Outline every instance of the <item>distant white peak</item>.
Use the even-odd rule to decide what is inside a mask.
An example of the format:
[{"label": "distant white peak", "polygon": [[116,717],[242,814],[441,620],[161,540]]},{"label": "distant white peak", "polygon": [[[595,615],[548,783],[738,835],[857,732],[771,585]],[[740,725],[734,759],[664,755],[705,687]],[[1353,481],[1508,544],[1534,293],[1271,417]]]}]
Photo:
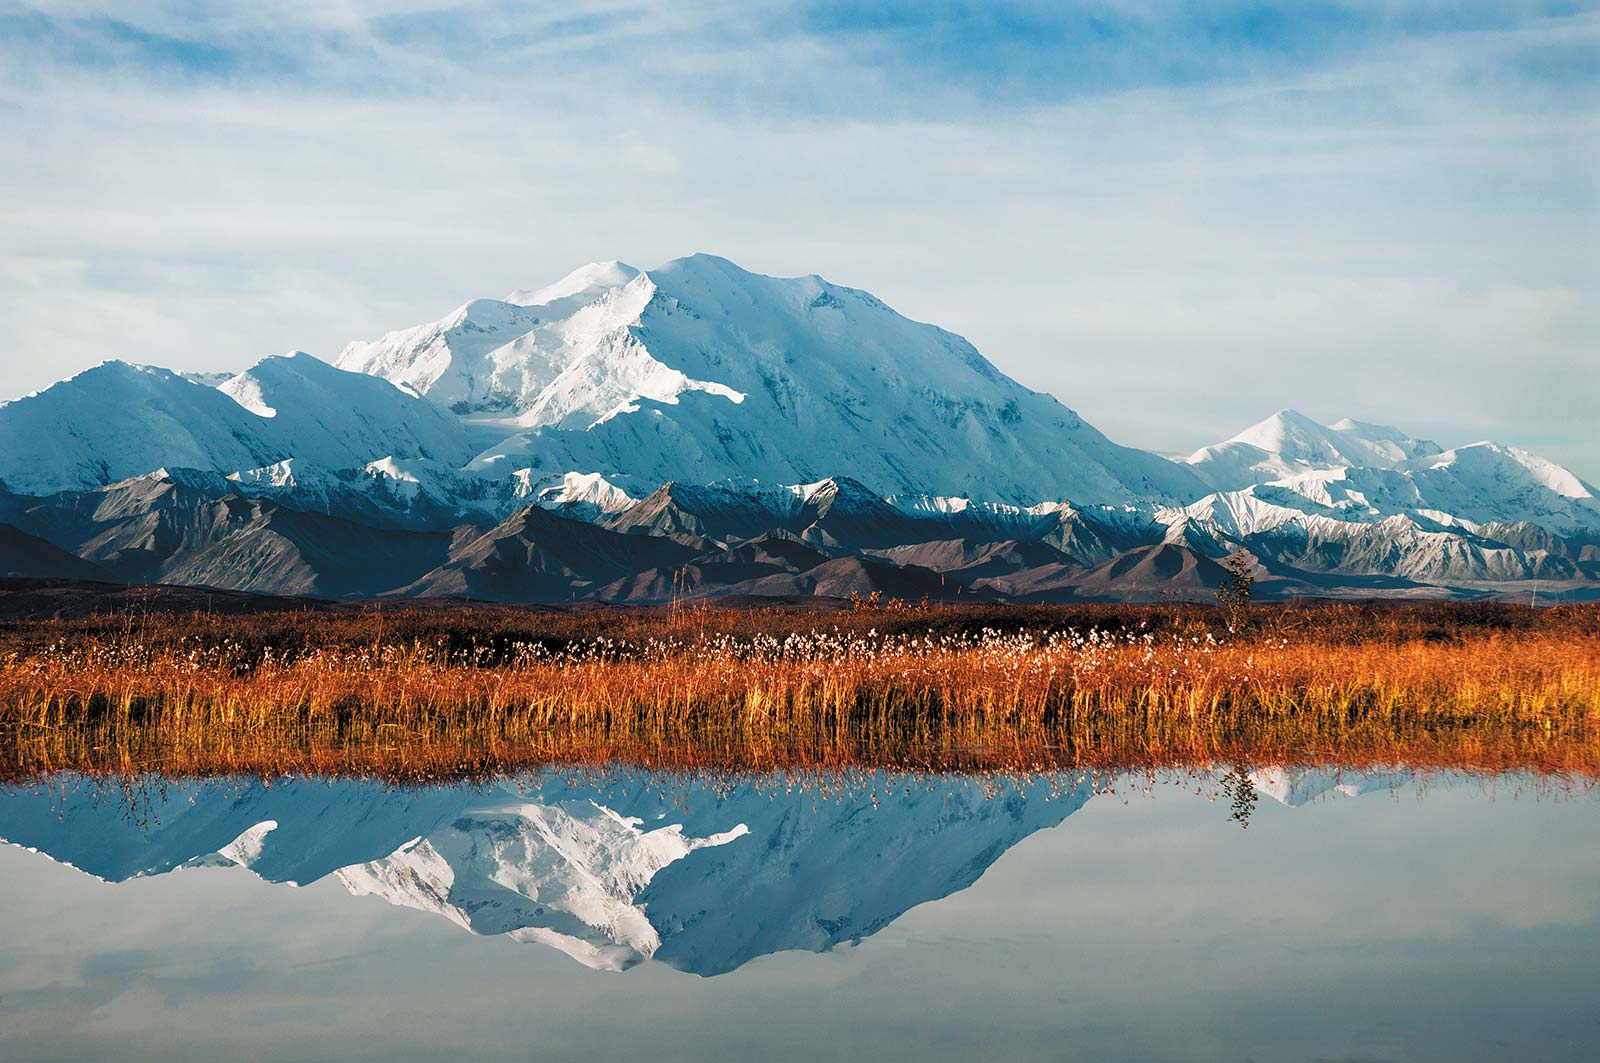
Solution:
[{"label": "distant white peak", "polygon": [[790,485],[784,485],[784,489],[792,492],[804,502],[807,502],[823,491],[836,489],[838,485],[836,479],[830,477],[815,482]]},{"label": "distant white peak", "polygon": [[[955,514],[967,512],[972,505],[972,499],[965,497],[916,495],[917,496],[890,496],[885,500],[903,511],[917,513],[925,512],[943,514]],[[1011,507],[1011,512],[1021,512],[1019,507]]]},{"label": "distant white peak", "polygon": [[481,298],[469,300],[435,324],[442,331],[469,329],[497,330],[507,327],[531,326],[538,319],[527,308],[515,305],[507,301]]},{"label": "distant white peak", "polygon": [[367,474],[400,482],[419,483],[439,468],[437,463],[424,459],[403,459],[392,456],[387,456],[368,463],[365,467]]},{"label": "distant white peak", "polygon": [[[1560,481],[1566,482],[1570,486],[1583,484],[1582,480],[1569,470],[1555,462],[1514,446],[1499,444],[1501,450],[1519,463],[1530,469],[1548,473]],[[1592,495],[1592,491],[1585,487],[1575,487],[1586,497]]]},{"label": "distant white peak", "polygon": [[[600,473],[567,472],[555,483],[540,489],[537,496],[541,505],[553,506],[571,503],[587,503],[606,513],[616,513],[626,509],[636,501],[630,494],[609,481]],[[531,474],[532,470],[519,470],[518,475]]]},{"label": "distant white peak", "polygon": [[[1397,427],[1362,422],[1347,417],[1327,427],[1294,409],[1284,409],[1235,435],[1228,442],[1249,444],[1269,453],[1285,457],[1311,457],[1348,458],[1354,456],[1369,456],[1397,461],[1438,452],[1439,448],[1431,441],[1414,438]],[[1205,448],[1200,454],[1215,448]]]},{"label": "distant white peak", "polygon": [[631,265],[615,260],[607,260],[582,266],[555,283],[536,289],[519,289],[507,295],[504,302],[521,306],[543,306],[555,301],[622,286],[638,276],[641,271]]},{"label": "distant white peak", "polygon": [[1403,442],[1408,441],[1412,438],[1397,427],[1363,422],[1346,417],[1328,427],[1335,431],[1372,441],[1382,441]]},{"label": "distant white peak", "polygon": [[1241,442],[1250,444],[1270,453],[1283,453],[1286,447],[1294,443],[1323,436],[1328,431],[1326,427],[1293,409],[1284,409],[1230,438],[1229,442]]},{"label": "distant white peak", "polygon": [[173,475],[166,467],[159,467],[149,472],[133,476],[105,485],[107,491],[144,482],[157,483],[174,479]]},{"label": "distant white peak", "polygon": [[662,362],[630,332],[658,291],[648,274],[640,274],[624,286],[607,292],[552,328],[536,331],[508,346],[506,352],[517,352],[514,360],[527,363],[536,352],[560,350],[559,357],[542,356],[546,364],[566,363],[529,402],[517,422],[527,428],[553,426],[592,428],[618,416],[639,412],[644,401],[676,406],[685,393],[706,393],[739,405],[747,395],[715,380],[696,379]]},{"label": "distant white peak", "polygon": [[1394,426],[1373,424],[1346,418],[1331,426],[1332,430],[1351,440],[1359,441],[1367,451],[1388,464],[1396,464],[1411,459],[1440,453],[1441,447],[1434,441],[1415,437]]},{"label": "distant white peak", "polygon": [[[180,374],[164,368],[112,358],[104,360],[68,376],[47,387],[0,403],[1,407],[40,396],[63,384],[71,383],[112,388],[128,386],[139,386],[147,389],[169,383],[179,386],[190,385],[209,389],[212,385],[196,380],[202,374]],[[232,374],[206,374],[206,376],[225,377]]]},{"label": "distant white peak", "polygon": [[581,304],[563,307],[571,312],[559,325],[558,330],[564,337],[586,337],[609,332],[638,322],[639,318],[656,294],[657,288],[650,274],[637,273],[625,283],[593,292],[591,298]]},{"label": "distant white peak", "polygon": [[[163,368],[129,362],[114,358],[105,360],[62,379],[56,383],[99,381],[104,381],[109,384],[138,381],[153,381],[166,379],[191,383],[179,375]],[[33,397],[51,389],[46,388],[22,397]]]},{"label": "distant white peak", "polygon": [[[1170,500],[1202,493],[1195,474],[1142,452],[1116,446],[1057,402],[1007,379],[968,342],[945,330],[905,319],[868,294],[808,276],[781,278],[749,272],[722,258],[701,253],[643,272],[602,263],[505,302],[470,303],[450,319],[348,346],[338,365],[412,386],[434,405],[471,421],[472,470],[504,475],[522,467],[603,472],[616,483],[707,482],[741,475],[780,484],[814,480],[818,471],[838,469],[878,488],[1029,503],[1042,496],[1095,502],[1157,496]],[[515,324],[498,327],[504,315],[519,315]]]},{"label": "distant white peak", "polygon": [[254,469],[237,471],[227,475],[226,479],[246,486],[259,487],[290,488],[300,485],[304,463],[292,458],[266,466]]},{"label": "distant white peak", "polygon": [[684,282],[693,281],[712,285],[721,290],[732,287],[777,283],[789,283],[809,281],[816,285],[826,283],[814,274],[801,277],[775,277],[745,269],[725,257],[704,252],[697,252],[692,254],[671,260],[651,270],[652,273]]},{"label": "distant white peak", "polygon": [[141,374],[150,376],[173,375],[167,370],[151,365],[130,362],[116,358],[108,358],[67,378],[74,379],[92,375],[128,375]]},{"label": "distant white peak", "polygon": [[234,375],[215,387],[232,398],[247,410],[266,418],[277,417],[277,410],[266,401],[263,390],[273,383],[291,379],[298,380],[333,368],[305,352],[293,349],[285,354],[265,357],[249,369]]},{"label": "distant white peak", "polygon": [[540,322],[537,312],[495,300],[478,299],[467,302],[439,320],[386,333],[375,340],[350,343],[341,352],[334,363],[340,369],[379,376],[447,406],[458,401],[482,398],[473,392],[489,386],[489,381],[477,384],[477,374],[489,372],[480,360],[490,351],[528,332]]},{"label": "distant white peak", "polygon": [[1413,462],[1432,470],[1452,469],[1463,475],[1481,474],[1486,480],[1493,476],[1496,469],[1502,469],[1508,464],[1518,466],[1536,481],[1557,494],[1570,499],[1596,499],[1595,489],[1565,467],[1521,449],[1489,441],[1480,441]]},{"label": "distant white peak", "polygon": [[1185,460],[1215,487],[1225,490],[1241,488],[1251,483],[1280,482],[1307,472],[1344,467],[1393,468],[1411,460],[1440,452],[1436,443],[1412,438],[1396,427],[1364,423],[1347,418],[1327,427],[1296,410],[1284,409],[1226,441],[1200,449]]}]

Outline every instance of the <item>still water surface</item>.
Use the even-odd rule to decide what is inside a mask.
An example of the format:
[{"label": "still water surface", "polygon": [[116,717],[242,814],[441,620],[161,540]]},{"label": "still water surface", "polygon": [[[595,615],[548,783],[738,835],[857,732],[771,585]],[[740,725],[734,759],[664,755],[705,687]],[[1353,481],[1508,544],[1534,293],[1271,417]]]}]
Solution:
[{"label": "still water surface", "polygon": [[862,777],[796,786],[775,777],[716,782],[632,773],[579,779],[556,771],[483,785],[407,790],[348,780],[206,781],[122,787],[70,778],[1,793],[0,917],[0,1059],[581,1059],[1502,1060],[1600,1060],[1600,799],[1592,788],[1557,788],[1523,777],[1383,776],[1300,770],[1093,780],[1065,776],[999,783],[956,777]]}]

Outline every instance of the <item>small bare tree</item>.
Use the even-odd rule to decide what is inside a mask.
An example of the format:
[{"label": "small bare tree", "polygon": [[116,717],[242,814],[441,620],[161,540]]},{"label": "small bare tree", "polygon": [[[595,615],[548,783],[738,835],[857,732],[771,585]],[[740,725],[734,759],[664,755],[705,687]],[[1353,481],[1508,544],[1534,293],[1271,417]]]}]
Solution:
[{"label": "small bare tree", "polygon": [[1248,609],[1251,597],[1254,577],[1252,572],[1250,555],[1245,550],[1239,550],[1230,555],[1221,562],[1228,575],[1222,586],[1217,589],[1216,595],[1226,612],[1229,632],[1237,632],[1244,628],[1248,620]]}]

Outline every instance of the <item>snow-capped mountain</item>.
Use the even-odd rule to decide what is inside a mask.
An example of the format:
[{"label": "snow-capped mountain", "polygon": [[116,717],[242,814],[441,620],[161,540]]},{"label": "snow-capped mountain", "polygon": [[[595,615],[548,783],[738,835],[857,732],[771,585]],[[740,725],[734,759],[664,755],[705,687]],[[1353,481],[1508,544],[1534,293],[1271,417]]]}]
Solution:
[{"label": "snow-capped mountain", "polygon": [[308,355],[297,353],[268,359],[214,388],[160,368],[108,361],[35,394],[0,405],[0,482],[14,492],[42,495],[67,490],[98,487],[163,468],[187,468],[224,474],[263,467],[294,458],[332,468],[358,467],[382,457],[435,459],[455,465],[471,456],[464,427],[430,403],[374,377],[341,371]]},{"label": "snow-capped mountain", "polygon": [[1581,585],[1595,581],[1596,542],[1600,542],[1600,491],[1567,469],[1516,448],[1485,441],[1445,451],[1396,429],[1344,421],[1326,428],[1292,411],[1283,411],[1225,443],[1201,450],[1188,460],[1210,481],[1242,485],[1208,495],[1182,507],[1156,510],[1156,519],[1168,527],[1168,541],[1180,540],[1214,556],[1242,548],[1259,558],[1304,573],[1341,577],[1398,577],[1417,584],[1465,587],[1540,582]]},{"label": "snow-capped mountain", "polygon": [[615,261],[591,264],[542,289],[514,291],[503,300],[473,299],[438,321],[391,332],[374,341],[349,343],[334,361],[340,368],[380,376],[411,389],[458,413],[522,413],[563,369],[569,357],[565,336],[595,322],[593,312],[570,326],[566,320],[637,277],[639,270]]},{"label": "snow-capped mountain", "polygon": [[1431,441],[1413,438],[1395,427],[1366,424],[1347,418],[1327,427],[1294,410],[1286,408],[1221,443],[1199,449],[1184,462],[1216,490],[1235,490],[1308,472],[1350,467],[1389,468],[1411,459],[1440,453],[1440,447]]},{"label": "snow-capped mountain", "polygon": [[222,392],[158,368],[107,361],[43,391],[0,405],[0,482],[14,492],[42,495],[65,490],[97,487],[167,466],[223,471],[267,465],[290,456],[267,419],[251,413]]},{"label": "snow-capped mountain", "polygon": [[1600,493],[1564,468],[1519,450],[1490,443],[1480,443],[1388,468],[1338,468],[1304,473],[1241,490],[1213,494],[1184,508],[1189,514],[1206,517],[1231,532],[1247,534],[1292,518],[1295,514],[1324,515],[1355,522],[1373,522],[1400,515],[1418,516],[1440,526],[1472,529],[1474,525],[1530,521],[1561,533],[1600,530]]},{"label": "snow-capped mountain", "polygon": [[962,495],[1027,504],[1052,497],[1092,502],[1193,497],[1201,483],[1187,470],[1146,452],[1116,445],[1050,396],[1030,391],[1003,375],[958,335],[902,317],[869,294],[812,277],[776,278],[750,273],[721,258],[698,254],[643,273],[613,262],[588,267],[549,288],[515,296],[518,302],[472,301],[442,320],[347,347],[336,364],[409,385],[442,405],[485,421],[495,415],[521,430],[484,450],[473,464],[478,469],[597,472],[638,494],[666,481],[756,480],[775,485],[849,475],[880,490]]},{"label": "snow-capped mountain", "polygon": [[577,309],[609,290],[623,286],[635,278],[641,271],[629,265],[613,259],[582,266],[561,280],[539,289],[514,291],[507,295],[504,301],[513,305],[540,308],[549,317],[559,317],[563,309]]}]

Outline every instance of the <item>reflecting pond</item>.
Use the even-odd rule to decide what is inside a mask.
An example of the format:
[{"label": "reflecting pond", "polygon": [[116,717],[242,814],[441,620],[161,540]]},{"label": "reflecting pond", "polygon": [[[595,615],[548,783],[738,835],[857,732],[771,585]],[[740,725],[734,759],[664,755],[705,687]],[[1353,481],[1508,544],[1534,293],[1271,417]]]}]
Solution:
[{"label": "reflecting pond", "polygon": [[367,781],[304,779],[104,782],[70,775],[0,794],[0,1019],[0,1058],[647,1059],[1574,1060],[1600,1058],[1600,793],[1537,776],[1242,768],[1149,775],[722,777],[551,771],[473,784],[407,790]]}]

